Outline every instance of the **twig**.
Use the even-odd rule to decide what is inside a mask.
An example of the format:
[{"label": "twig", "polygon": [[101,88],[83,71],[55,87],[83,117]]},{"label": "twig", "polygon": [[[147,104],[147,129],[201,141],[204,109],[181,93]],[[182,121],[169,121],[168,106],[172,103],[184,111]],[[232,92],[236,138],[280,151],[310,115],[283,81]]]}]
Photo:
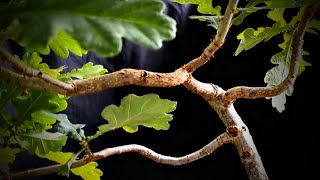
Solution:
[{"label": "twig", "polygon": [[182,67],[188,71],[188,72],[192,72],[209,61],[210,59],[219,48],[224,44],[226,35],[228,33],[231,22],[232,19],[238,3],[238,0],[230,0],[227,7],[222,20],[218,29],[215,37],[211,41],[211,42],[204,50],[201,55],[193,60],[187,64]]},{"label": "twig", "polygon": [[[232,142],[237,137],[233,137],[226,133],[223,133],[208,144],[202,148],[190,154],[183,156],[179,157],[175,157],[167,156],[157,153],[150,149],[146,147],[139,145],[135,144],[119,146],[111,148],[107,148],[98,152],[94,153],[90,156],[90,159],[84,158],[72,164],[70,168],[76,168],[84,165],[92,161],[97,161],[115,155],[131,152],[137,153],[150,159],[154,161],[162,164],[177,165],[181,165],[186,164],[204,157],[207,156],[217,149],[225,144]],[[43,175],[48,174],[56,173],[62,165],[59,164],[55,165],[33,169],[12,174],[8,174],[3,178],[8,179],[19,179],[23,178]]]},{"label": "twig", "polygon": [[[9,52],[2,48],[0,48],[0,53],[3,57],[4,58],[12,64],[14,68],[16,68],[19,73],[21,73],[27,76],[21,76],[22,81],[23,80],[26,78],[33,77],[40,78],[38,79],[47,82],[48,85],[47,86],[53,87],[53,86],[57,87],[54,89],[63,89],[66,91],[74,91],[74,86],[71,82],[71,84],[65,83],[49,76],[45,74],[40,71],[33,69],[30,67],[24,64],[21,60],[16,57],[12,56]],[[9,76],[3,76],[3,78],[8,78],[13,77],[9,75],[14,73],[11,73],[7,75]],[[52,89],[50,88],[46,88],[46,85],[44,84],[45,86],[42,87],[42,91],[44,89]],[[32,84],[29,85],[32,86]],[[59,92],[54,92],[57,93]]]},{"label": "twig", "polygon": [[226,91],[224,97],[224,104],[231,104],[234,100],[241,98],[253,99],[257,98],[272,97],[280,94],[286,90],[293,85],[297,77],[300,63],[301,53],[303,42],[304,35],[309,21],[311,20],[317,10],[319,10],[319,7],[306,7],[303,15],[298,25],[297,31],[294,36],[292,54],[290,59],[290,63],[289,72],[285,80],[284,80],[279,84],[275,86],[271,87],[252,87],[240,86],[231,88]]}]

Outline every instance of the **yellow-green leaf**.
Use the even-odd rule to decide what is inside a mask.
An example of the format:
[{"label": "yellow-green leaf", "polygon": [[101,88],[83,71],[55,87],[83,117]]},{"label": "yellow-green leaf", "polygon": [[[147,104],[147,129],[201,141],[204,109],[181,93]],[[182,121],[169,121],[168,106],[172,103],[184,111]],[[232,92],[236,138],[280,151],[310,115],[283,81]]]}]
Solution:
[{"label": "yellow-green leaf", "polygon": [[95,135],[89,138],[95,138],[104,133],[118,128],[122,128],[126,131],[132,133],[137,131],[139,126],[143,126],[156,129],[157,130],[166,130],[170,127],[169,122],[173,119],[172,114],[168,114],[176,109],[176,102],[165,99],[161,99],[158,95],[154,94],[149,94],[141,96],[130,94],[122,99],[119,107],[114,105],[110,105],[105,108],[101,113],[102,117],[110,123],[99,126],[99,130]]},{"label": "yellow-green leaf", "polygon": [[72,173],[81,177],[85,180],[100,180],[100,178],[103,174],[103,172],[99,169],[97,168],[98,164],[99,163],[94,162],[90,162],[83,166],[77,168],[71,169],[71,171]]}]

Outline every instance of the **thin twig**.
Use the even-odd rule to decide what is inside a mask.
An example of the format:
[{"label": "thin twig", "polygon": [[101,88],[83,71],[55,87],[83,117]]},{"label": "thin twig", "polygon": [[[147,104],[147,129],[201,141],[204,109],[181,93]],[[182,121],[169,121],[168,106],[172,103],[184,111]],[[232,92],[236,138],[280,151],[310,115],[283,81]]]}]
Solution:
[{"label": "thin twig", "polygon": [[[33,69],[22,62],[19,58],[12,55],[9,52],[2,48],[0,48],[0,53],[4,59],[11,63],[15,69],[17,69],[18,72],[27,76],[22,76],[22,79],[30,77],[35,77],[47,82],[48,86],[56,86],[57,88],[60,87],[60,89],[63,89],[70,92],[73,91],[74,91],[74,86],[71,82],[70,84],[68,83],[63,82],[51,77],[40,71]],[[10,77],[8,76],[4,76],[3,78]],[[51,88],[46,88],[45,85],[43,88],[49,89]]]},{"label": "thin twig", "polygon": [[229,30],[231,22],[232,19],[236,8],[238,3],[238,0],[230,0],[227,7],[222,20],[218,29],[216,35],[211,41],[211,42],[204,50],[200,56],[194,59],[183,67],[185,69],[189,72],[193,72],[194,71],[201,66],[207,63],[214,54],[219,48],[221,48],[225,41],[225,38]]},{"label": "thin twig", "polygon": [[[181,165],[186,164],[204,157],[207,156],[217,149],[225,144],[232,142],[237,137],[233,137],[226,133],[223,133],[212,141],[206,145],[202,148],[190,154],[183,156],[179,157],[175,157],[167,156],[157,153],[150,149],[146,147],[139,145],[135,144],[119,146],[111,148],[107,148],[98,152],[91,154],[90,159],[84,158],[72,164],[70,168],[76,168],[84,165],[92,161],[97,161],[115,155],[132,152],[137,153],[150,159],[154,161],[162,164],[177,165]],[[18,179],[43,175],[48,174],[56,173],[62,165],[58,164],[59,165],[55,165],[33,169],[16,173],[8,174],[3,178],[7,179]]]},{"label": "thin twig", "polygon": [[290,59],[290,63],[289,72],[286,78],[279,84],[275,86],[271,87],[253,87],[239,86],[229,89],[225,92],[224,99],[226,105],[231,103],[235,100],[241,98],[254,99],[259,98],[272,97],[280,94],[286,90],[293,85],[297,77],[300,63],[301,55],[302,48],[304,35],[307,28],[308,23],[312,18],[317,10],[319,10],[319,7],[306,7],[303,15],[298,25],[297,31],[294,36],[292,54]]}]

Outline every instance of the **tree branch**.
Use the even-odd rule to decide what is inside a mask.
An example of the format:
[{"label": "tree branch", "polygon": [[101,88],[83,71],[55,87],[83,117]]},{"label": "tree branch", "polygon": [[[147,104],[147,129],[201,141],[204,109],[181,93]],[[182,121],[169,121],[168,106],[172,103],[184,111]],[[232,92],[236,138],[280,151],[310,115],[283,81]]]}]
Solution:
[{"label": "tree branch", "polygon": [[271,87],[252,87],[240,86],[231,88],[226,91],[224,95],[224,104],[231,104],[235,100],[241,98],[253,99],[257,98],[272,97],[280,94],[286,90],[293,85],[297,77],[300,63],[301,53],[303,42],[304,35],[309,21],[311,20],[315,13],[319,8],[317,7],[306,7],[303,15],[300,21],[296,32],[294,36],[292,54],[290,59],[290,63],[289,72],[285,80],[284,80],[279,84],[275,86]]},{"label": "tree branch", "polygon": [[238,0],[230,0],[227,7],[222,20],[218,29],[216,35],[209,45],[205,48],[201,55],[182,67],[183,68],[187,70],[188,72],[192,72],[209,61],[210,59],[219,48],[224,44],[226,35],[228,33],[232,18],[233,18],[234,12],[237,6],[238,2]]},{"label": "tree branch", "polygon": [[[154,161],[162,164],[177,165],[181,165],[189,163],[197,160],[209,155],[218,148],[226,144],[231,142],[237,138],[233,137],[226,133],[223,133],[212,141],[202,148],[190,154],[183,156],[179,157],[175,157],[167,156],[159,154],[148,148],[137,144],[125,145],[111,148],[107,148],[98,152],[94,153],[88,158],[84,158],[72,164],[70,168],[76,168],[84,165],[92,161],[96,161],[115,155],[131,152],[137,153],[150,159]],[[8,174],[4,176],[4,179],[20,179],[28,177],[38,176],[48,174],[56,173],[62,165],[60,164],[55,165],[33,169],[16,173]]]},{"label": "tree branch", "polygon": [[59,86],[56,84],[49,83],[49,82],[37,77],[32,77],[24,75],[19,74],[2,67],[0,67],[0,78],[4,80],[8,83],[13,84],[25,89],[29,88],[36,89],[46,92],[52,93],[63,94],[67,94],[68,91],[65,89],[72,89],[71,87],[72,85],[66,83],[62,85],[64,87]]},{"label": "tree branch", "polygon": [[[24,74],[28,76],[22,76],[4,69],[1,69],[1,78],[13,84],[16,84],[24,88],[32,88],[44,91],[50,93],[57,93],[65,95],[74,96],[98,92],[110,88],[128,85],[134,85],[156,87],[171,87],[179,85],[185,82],[189,78],[191,73],[196,69],[207,62],[213,55],[223,44],[225,40],[225,37],[229,29],[233,14],[239,0],[230,0],[225,12],[225,14],[220,26],[215,37],[209,45],[203,52],[200,57],[193,60],[175,71],[171,73],[159,73],[142,70],[128,69],[124,69],[96,77],[72,81],[72,83],[65,83],[49,76],[37,70],[32,69],[3,49],[0,48],[0,53],[10,62]],[[23,82],[25,81],[31,81],[29,82]],[[39,81],[39,84],[35,83]]]},{"label": "tree branch", "polygon": [[189,78],[189,73],[184,70],[180,68],[180,69],[170,73],[160,73],[143,70],[129,69],[124,69],[111,73],[91,78],[79,80],[74,80],[73,83],[76,87],[75,91],[68,94],[72,96],[84,94],[92,93],[100,91],[107,89],[127,85],[135,85],[153,87],[170,87],[177,86],[185,82]]}]

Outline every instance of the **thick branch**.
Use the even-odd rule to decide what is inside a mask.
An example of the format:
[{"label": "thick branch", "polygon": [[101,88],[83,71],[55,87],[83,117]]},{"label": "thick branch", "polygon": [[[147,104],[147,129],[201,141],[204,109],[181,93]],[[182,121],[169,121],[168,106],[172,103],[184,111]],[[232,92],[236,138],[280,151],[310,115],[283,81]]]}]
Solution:
[{"label": "thick branch", "polygon": [[245,168],[248,175],[249,179],[254,180],[267,180],[268,178],[267,174],[264,167],[258,152],[249,131],[248,127],[244,123],[241,118],[236,111],[233,105],[226,107],[223,103],[220,98],[218,98],[208,102],[215,110],[227,128],[228,133],[234,136],[239,136],[233,142],[237,149],[241,160]]},{"label": "thick branch", "polygon": [[186,69],[189,73],[194,71],[199,67],[207,63],[217,50],[224,44],[226,36],[230,27],[231,21],[233,17],[235,9],[236,9],[238,2],[238,0],[230,0],[227,7],[222,20],[218,29],[215,37],[211,42],[204,50],[201,55],[187,64],[182,68]]},{"label": "thick branch", "polygon": [[[171,87],[179,85],[186,81],[194,70],[207,62],[222,45],[225,41],[225,37],[229,29],[234,10],[239,0],[230,0],[219,28],[216,36],[209,45],[203,52],[200,57],[193,60],[179,69],[171,73],[159,73],[142,70],[128,69],[122,69],[122,70],[92,78],[71,81],[73,83],[65,83],[46,75],[25,65],[19,60],[18,60],[9,53],[3,49],[0,49],[0,53],[26,76],[22,76],[18,74],[2,69],[0,73],[2,74],[1,78],[8,81],[9,83],[16,84],[24,88],[32,88],[51,93],[57,93],[65,95],[73,96],[98,92],[107,89],[127,85],[134,85],[156,87]],[[31,81],[29,82],[23,82],[25,81]]]},{"label": "thick branch", "polygon": [[302,46],[303,44],[303,38],[309,21],[311,20],[318,8],[311,7],[307,7],[305,10],[303,15],[300,21],[296,32],[294,36],[292,54],[290,59],[290,63],[289,72],[285,80],[279,84],[275,86],[271,87],[250,87],[242,86],[234,87],[226,91],[224,99],[225,104],[229,104],[235,100],[241,98],[255,99],[256,98],[272,97],[280,94],[285,91],[291,86],[293,85],[297,77],[300,63]]},{"label": "thick branch", "polygon": [[[57,94],[61,94],[65,95],[74,96],[93,93],[105,90],[105,89],[123,86],[128,85],[134,85],[154,87],[171,87],[179,85],[185,82],[189,78],[189,73],[184,70],[179,69],[171,73],[160,73],[147,71],[143,70],[129,69],[124,69],[111,73],[99,76],[86,79],[75,80],[70,83],[65,83],[61,81],[55,79],[41,73],[36,76],[29,76],[23,75],[16,73],[4,68],[0,67],[0,78],[6,81],[11,84],[17,85],[23,88],[28,88],[37,89],[45,92]],[[29,68],[28,71],[23,72],[29,72],[33,74],[38,71]]]},{"label": "thick branch", "polygon": [[253,179],[257,179],[262,180],[268,179],[268,177],[258,152],[253,141],[252,137],[249,132],[248,128],[237,113],[232,104],[227,106],[223,102],[222,98],[225,91],[221,88],[217,86],[212,84],[204,83],[198,81],[192,77],[187,81],[183,84],[189,90],[202,96],[211,106],[215,110],[226,127],[227,132],[230,136],[237,137],[232,142],[236,147],[241,160],[246,169],[249,178],[253,180]]},{"label": "thick branch", "polygon": [[[134,144],[130,145],[125,145],[111,148],[107,148],[101,151],[92,154],[88,160],[88,158],[84,158],[72,164],[70,168],[74,168],[82,166],[92,161],[97,161],[111,156],[130,152],[134,152],[146,157],[154,161],[162,164],[177,165],[181,165],[186,164],[204,157],[209,155],[215,150],[225,144],[232,142],[236,138],[231,136],[230,137],[227,133],[223,133],[208,144],[199,150],[187,155],[179,157],[174,157],[162,155],[157,153],[150,149],[143,146]],[[56,165],[33,169],[17,173],[5,175],[5,179],[19,179],[29,177],[38,176],[46,174],[56,173],[61,165]]]},{"label": "thick branch", "polygon": [[78,95],[92,93],[104,90],[104,89],[117,87],[127,85],[134,85],[154,87],[171,87],[179,85],[185,82],[189,78],[189,73],[184,70],[180,69],[170,73],[160,73],[147,71],[143,70],[129,69],[123,69],[118,71],[100,76],[86,79],[78,80],[74,80],[73,82],[76,88],[75,91],[67,95]]}]

